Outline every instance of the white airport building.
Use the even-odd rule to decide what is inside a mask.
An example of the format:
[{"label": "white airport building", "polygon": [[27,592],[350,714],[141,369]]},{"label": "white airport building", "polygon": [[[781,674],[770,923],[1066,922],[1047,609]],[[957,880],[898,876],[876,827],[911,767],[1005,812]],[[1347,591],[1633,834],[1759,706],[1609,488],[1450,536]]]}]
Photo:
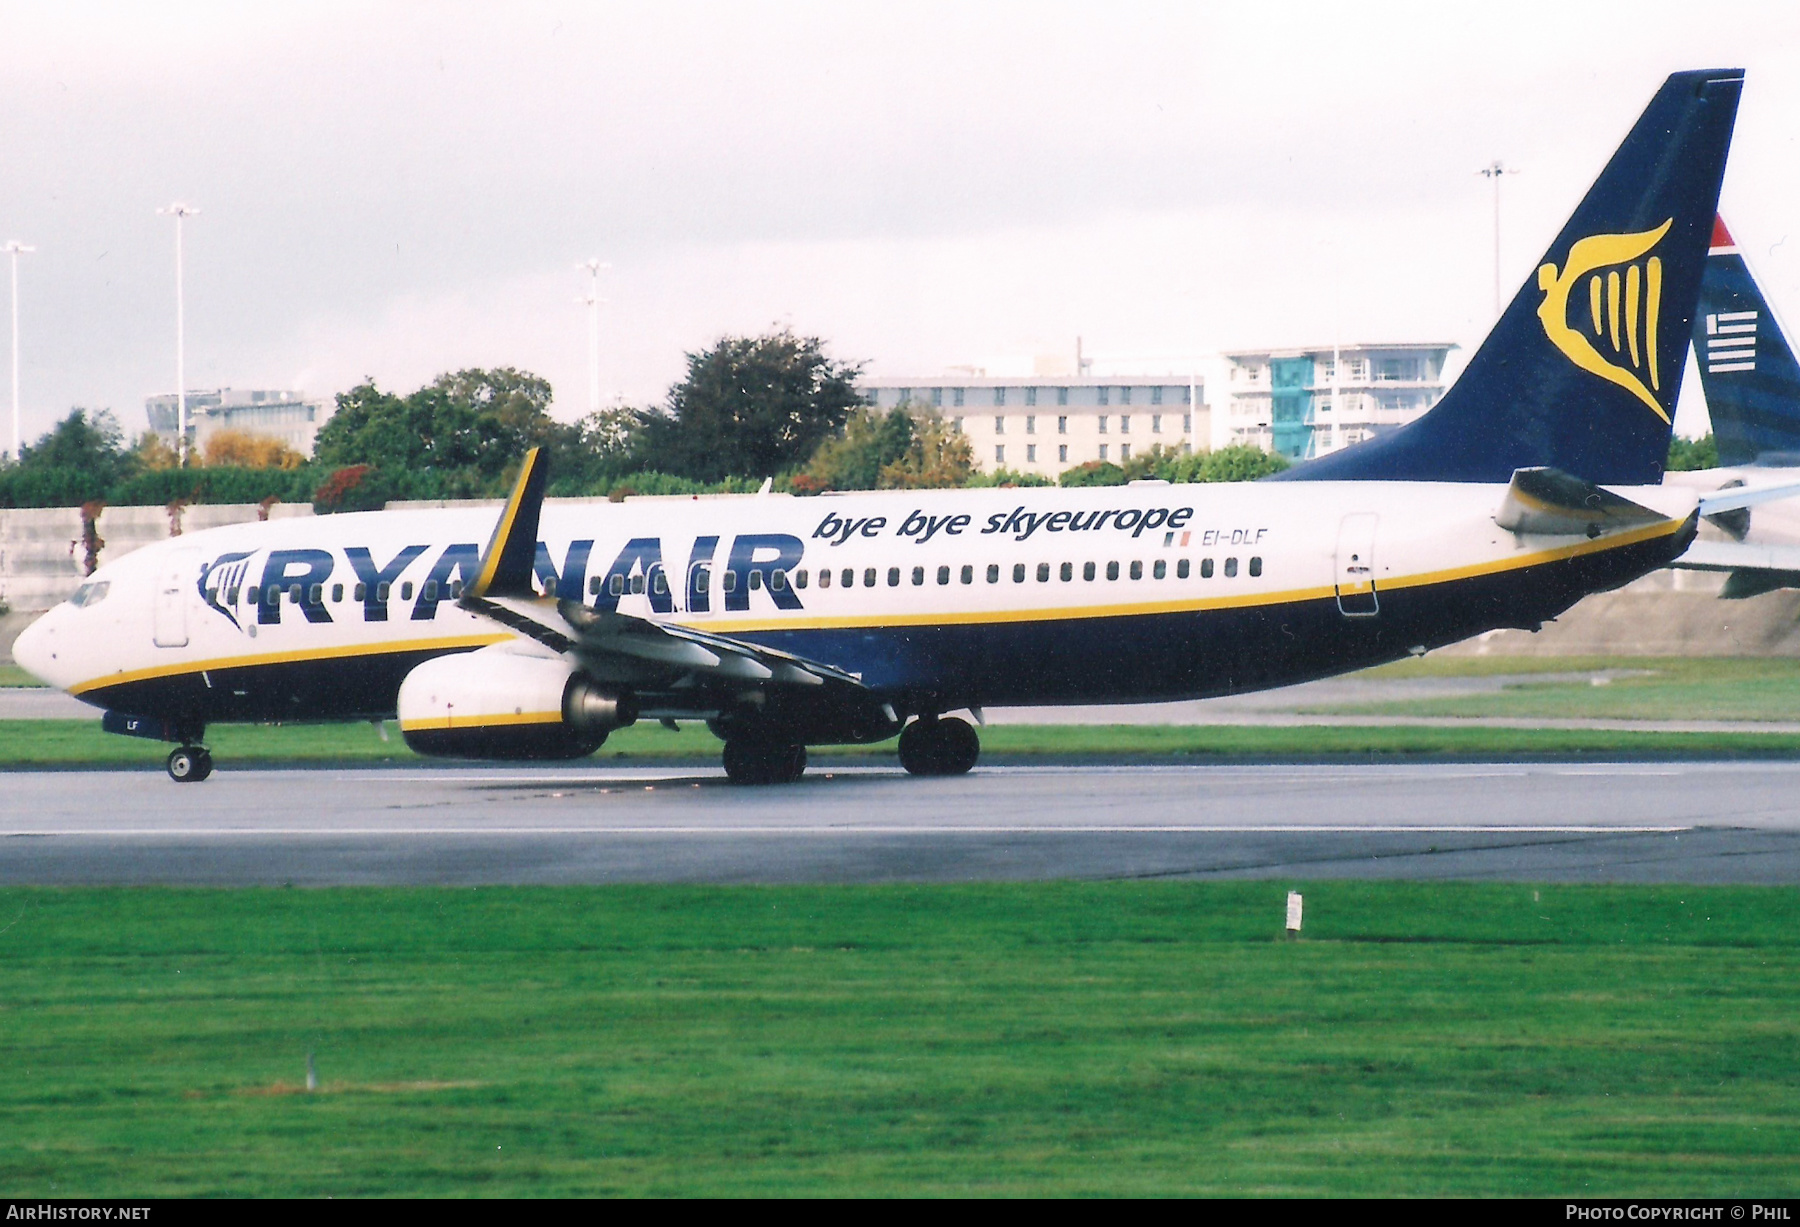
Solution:
[{"label": "white airport building", "polygon": [[1297,460],[1328,453],[1411,422],[1435,404],[1445,392],[1444,366],[1454,343],[1430,342],[1226,352],[1225,442],[1252,444]]},{"label": "white airport building", "polygon": [[1196,376],[1150,375],[987,377],[954,372],[933,377],[863,378],[858,385],[870,405],[885,410],[910,402],[933,408],[971,441],[977,467],[987,472],[1003,469],[1055,478],[1068,469],[1093,461],[1120,463],[1159,444],[1166,449],[1206,449],[1210,443],[1211,424],[1202,381]]},{"label": "white airport building", "polygon": [[[287,390],[250,390],[222,388],[187,392],[187,409],[190,446],[203,450],[209,436],[224,429],[277,439],[307,457],[311,457],[316,433],[328,414],[323,404]],[[178,429],[178,397],[172,393],[148,398],[146,408],[150,428],[172,447],[176,446]]]}]

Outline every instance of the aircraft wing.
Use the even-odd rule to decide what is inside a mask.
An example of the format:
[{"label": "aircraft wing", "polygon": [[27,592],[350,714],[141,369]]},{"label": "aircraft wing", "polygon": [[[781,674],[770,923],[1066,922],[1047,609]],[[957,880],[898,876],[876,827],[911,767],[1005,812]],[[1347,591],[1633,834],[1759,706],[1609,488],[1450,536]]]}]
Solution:
[{"label": "aircraft wing", "polygon": [[708,689],[710,685],[813,688],[839,699],[873,701],[861,679],[833,666],[728,637],[674,624],[589,607],[579,601],[539,595],[532,587],[532,566],[547,472],[539,448],[526,455],[520,474],[477,570],[477,576],[458,601],[462,607],[497,622],[560,653],[575,655],[594,679],[677,690]]}]

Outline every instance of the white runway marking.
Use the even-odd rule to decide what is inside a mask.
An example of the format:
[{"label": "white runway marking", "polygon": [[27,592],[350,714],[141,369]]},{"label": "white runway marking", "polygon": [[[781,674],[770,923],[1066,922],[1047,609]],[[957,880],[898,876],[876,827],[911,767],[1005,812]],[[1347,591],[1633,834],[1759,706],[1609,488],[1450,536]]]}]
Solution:
[{"label": "white runway marking", "polygon": [[833,825],[780,826],[664,825],[613,826],[265,827],[68,828],[0,830],[0,838],[102,837],[151,838],[278,837],[285,838],[355,836],[382,837],[648,835],[757,836],[798,836],[897,835],[922,836],[1034,834],[1444,834],[1666,834],[1695,830],[1692,826],[1494,825],[1325,825],[1297,824],[1225,825],[1032,825]]}]

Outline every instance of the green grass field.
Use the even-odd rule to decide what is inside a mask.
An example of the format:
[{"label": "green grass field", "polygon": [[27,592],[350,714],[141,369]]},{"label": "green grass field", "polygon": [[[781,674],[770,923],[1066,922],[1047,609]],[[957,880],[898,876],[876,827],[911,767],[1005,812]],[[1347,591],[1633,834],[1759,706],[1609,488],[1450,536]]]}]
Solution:
[{"label": "green grass field", "polygon": [[[1099,760],[1111,762],[1221,762],[1470,761],[1738,758],[1784,758],[1800,755],[1800,733],[1653,733],[1632,731],[1401,727],[1098,726],[990,726],[982,731],[983,762],[1012,763]],[[413,755],[392,726],[386,743],[369,724],[359,725],[215,726],[206,739],[221,767],[416,764],[432,761]],[[0,720],[0,769],[158,767],[170,748],[167,744],[102,733],[97,720]],[[721,744],[701,725],[684,726],[678,733],[649,724],[616,732],[599,752],[578,765],[717,763]],[[895,762],[892,741],[870,746],[823,746],[809,751],[813,766]]]},{"label": "green grass field", "polygon": [[34,687],[43,685],[37,679],[16,665],[5,663],[0,663],[0,687]]},{"label": "green grass field", "polygon": [[[1386,703],[1307,707],[1308,712],[1436,717],[1493,717],[1683,720],[1800,721],[1800,658],[1601,658],[1429,657],[1359,674],[1369,678],[1521,676],[1521,681],[1498,694]],[[1529,681],[1529,674],[1552,672],[1590,675],[1577,680],[1554,682]],[[1618,676],[1603,685],[1592,685],[1591,676],[1606,671],[1642,672],[1646,676]]]},{"label": "green grass field", "polygon": [[[1285,883],[1055,883],[932,887],[221,891],[7,889],[0,899],[0,1183],[12,1197],[234,1194],[1341,1194],[1767,1196],[1800,1194],[1800,895],[1792,890],[1326,883],[1307,886],[1306,937],[1280,936]],[[319,1091],[303,1090],[307,1052],[316,1053]]]}]

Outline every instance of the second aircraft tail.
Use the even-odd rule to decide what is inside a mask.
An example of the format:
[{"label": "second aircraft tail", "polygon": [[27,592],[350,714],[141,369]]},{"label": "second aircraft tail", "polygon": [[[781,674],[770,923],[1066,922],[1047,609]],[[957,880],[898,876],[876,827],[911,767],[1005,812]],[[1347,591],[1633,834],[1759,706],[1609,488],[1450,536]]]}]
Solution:
[{"label": "second aircraft tail", "polygon": [[1722,466],[1763,464],[1800,465],[1800,367],[1774,312],[1721,218],[1716,220],[1693,327],[1693,346]]}]

